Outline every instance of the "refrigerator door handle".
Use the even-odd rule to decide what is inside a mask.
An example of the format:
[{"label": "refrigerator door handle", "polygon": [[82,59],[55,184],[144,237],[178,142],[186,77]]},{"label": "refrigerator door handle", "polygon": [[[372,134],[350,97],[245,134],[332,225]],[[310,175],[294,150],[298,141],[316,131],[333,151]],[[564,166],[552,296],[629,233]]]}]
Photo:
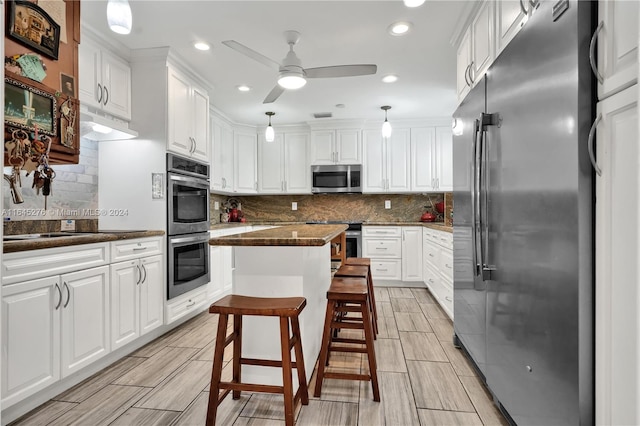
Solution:
[{"label": "refrigerator door handle", "polygon": [[602,176],[602,172],[596,161],[594,153],[594,142],[596,130],[598,125],[602,119],[602,115],[598,114],[597,118],[596,118],[591,127],[588,138],[588,151],[590,160],[592,165],[598,176]]},{"label": "refrigerator door handle", "polygon": [[476,119],[474,123],[473,144],[473,186],[471,198],[472,216],[472,229],[473,251],[473,260],[475,267],[475,275],[480,277],[482,268],[481,249],[481,236],[479,235],[480,225],[479,209],[480,175],[480,151],[481,151],[478,140],[478,136],[481,126],[481,121]]},{"label": "refrigerator door handle", "polygon": [[595,51],[597,39],[600,32],[603,28],[605,22],[601,21],[594,32],[590,42],[589,55],[589,59],[591,68],[594,75],[597,79],[600,84],[603,84],[604,79],[597,67],[597,64],[595,58]]},{"label": "refrigerator door handle", "polygon": [[486,134],[488,126],[495,126],[500,127],[501,123],[500,115],[497,112],[492,114],[482,114],[482,119],[480,129],[479,159],[480,171],[477,176],[478,180],[478,203],[479,231],[479,249],[481,264],[481,272],[483,281],[492,279],[490,274],[497,269],[489,264],[488,223],[489,210],[488,205],[488,159],[488,150],[486,142]]}]

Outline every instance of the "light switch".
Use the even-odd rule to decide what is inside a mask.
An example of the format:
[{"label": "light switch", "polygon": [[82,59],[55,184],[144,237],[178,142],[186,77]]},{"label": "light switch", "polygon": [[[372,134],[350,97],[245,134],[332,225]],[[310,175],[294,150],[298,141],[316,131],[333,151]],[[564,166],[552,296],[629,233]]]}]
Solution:
[{"label": "light switch", "polygon": [[215,201],[214,204],[214,210],[219,210],[220,208],[220,203],[217,201]]},{"label": "light switch", "polygon": [[391,201],[389,200],[385,200],[385,209],[391,209]]},{"label": "light switch", "polygon": [[292,211],[296,211],[298,207],[297,202],[292,202],[291,209],[292,207]]}]

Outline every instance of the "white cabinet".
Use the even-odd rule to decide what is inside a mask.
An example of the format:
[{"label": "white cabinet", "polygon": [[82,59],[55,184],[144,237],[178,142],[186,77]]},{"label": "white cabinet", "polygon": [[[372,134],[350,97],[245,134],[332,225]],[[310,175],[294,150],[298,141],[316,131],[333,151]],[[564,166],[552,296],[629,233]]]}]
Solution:
[{"label": "white cabinet", "polygon": [[423,243],[422,232],[422,228],[413,226],[411,227],[402,227],[402,281],[423,281],[422,260],[422,247]]},{"label": "white cabinet", "polygon": [[640,155],[640,148],[638,144],[638,86],[634,85],[597,103],[597,115],[603,117],[597,127],[597,161],[602,175],[596,175],[595,238],[595,290],[596,382],[601,384],[596,389],[596,424],[639,424],[640,418],[634,402],[640,400],[640,382],[637,374],[629,374],[629,371],[637,371],[640,347],[629,344],[630,336],[640,336],[640,313],[638,309],[640,273],[638,259],[640,255],[640,241],[637,230],[640,226],[639,208],[640,204],[640,172],[638,166]]},{"label": "white cabinet", "polygon": [[528,18],[529,10],[532,7],[528,1],[506,0],[498,0],[495,4],[496,11],[495,18],[496,58],[506,46],[515,36],[525,24]]},{"label": "white cabinet", "polygon": [[402,279],[402,236],[401,227],[363,226],[362,231],[363,250],[362,248],[363,257],[369,257],[371,261],[371,272],[374,280],[389,280],[398,281]]},{"label": "white cabinet", "polygon": [[364,160],[363,169],[363,192],[367,193],[392,192],[410,192],[410,167],[411,163],[410,136],[410,129],[394,129],[390,139],[383,138],[379,129],[371,129],[363,131],[363,156]]},{"label": "white cabinet", "polygon": [[453,191],[452,172],[453,167],[452,160],[452,133],[450,128],[446,126],[440,127],[411,128],[411,190],[415,192],[444,191]]},{"label": "white cabinet", "polygon": [[233,192],[246,194],[257,193],[257,136],[255,131],[241,130],[234,130],[234,181]]},{"label": "white cabinet", "polygon": [[127,62],[102,47],[88,38],[83,36],[83,40],[79,47],[78,53],[79,69],[78,96],[82,103],[126,120],[131,120],[131,68]]},{"label": "white cabinet", "polygon": [[233,130],[231,126],[225,122],[213,116],[212,115],[210,128],[211,130],[211,171],[210,186],[212,191],[223,192],[233,192],[234,182],[234,147]]},{"label": "white cabinet", "polygon": [[360,129],[341,129],[333,130],[330,129],[326,130],[313,130],[311,133],[311,165],[334,164],[360,164],[362,161],[361,150]]},{"label": "white cabinet", "polygon": [[288,133],[276,133],[274,142],[267,142],[262,134],[258,138],[258,192],[262,194],[270,193],[275,194],[291,193],[300,194],[310,194],[310,168],[308,162],[308,155],[309,137],[308,133]]},{"label": "white cabinet", "polygon": [[453,271],[454,267],[453,260],[453,235],[449,233],[428,228],[423,228],[422,245],[423,243],[423,278],[425,284],[446,313],[453,319]]},{"label": "white cabinet", "polygon": [[636,1],[598,1],[599,28],[594,35],[597,40],[597,69],[599,74],[598,97],[601,100],[636,83],[638,76],[638,50],[639,24],[638,20],[640,3]]},{"label": "white cabinet", "polygon": [[170,66],[168,72],[168,141],[167,150],[207,162],[209,161],[209,99],[206,91],[200,88],[188,77]]},{"label": "white cabinet", "polygon": [[471,87],[480,80],[495,57],[494,47],[494,1],[484,0],[462,39],[457,51],[457,85],[458,101],[462,100]]}]

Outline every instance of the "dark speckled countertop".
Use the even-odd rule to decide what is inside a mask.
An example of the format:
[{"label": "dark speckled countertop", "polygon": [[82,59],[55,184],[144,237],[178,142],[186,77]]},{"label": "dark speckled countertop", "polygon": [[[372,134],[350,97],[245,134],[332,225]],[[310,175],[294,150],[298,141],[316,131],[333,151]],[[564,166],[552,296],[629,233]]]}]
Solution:
[{"label": "dark speckled countertop", "polygon": [[[417,226],[431,228],[433,229],[451,233],[453,232],[453,226],[446,226],[444,222],[423,222],[415,221],[411,222],[387,221],[364,221],[361,225],[370,226]],[[294,222],[258,221],[260,222],[240,223],[236,222],[230,223],[221,223],[211,226],[210,230],[223,229],[227,229],[240,226],[258,226],[265,225],[276,226],[299,225],[303,225],[305,222]]]},{"label": "dark speckled countertop", "polygon": [[274,228],[220,237],[211,238],[208,244],[216,246],[322,246],[328,243],[334,238],[343,232],[349,227],[345,224],[316,224],[310,225],[304,224],[283,225]]},{"label": "dark speckled countertop", "polygon": [[[3,253],[8,253],[49,248],[70,246],[130,239],[160,236],[164,235],[165,231],[144,230],[146,231],[102,231],[95,233],[78,233],[77,235],[69,232],[70,236],[61,236],[34,238],[6,241],[3,242]],[[13,236],[4,236],[8,238]]]}]

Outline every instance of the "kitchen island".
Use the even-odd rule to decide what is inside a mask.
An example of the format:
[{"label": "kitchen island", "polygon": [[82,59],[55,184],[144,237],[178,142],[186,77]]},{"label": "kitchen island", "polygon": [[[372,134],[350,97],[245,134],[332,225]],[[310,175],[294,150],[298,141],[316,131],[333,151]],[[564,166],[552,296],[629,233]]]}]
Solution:
[{"label": "kitchen island", "polygon": [[[233,235],[211,238],[208,244],[216,246],[234,246],[234,267],[233,294],[261,297],[305,297],[308,303],[300,316],[301,335],[307,379],[310,380],[320,349],[326,302],[326,295],[331,279],[331,257],[330,242],[349,227],[345,224],[322,224],[314,225],[296,224]],[[243,357],[281,360],[278,318],[246,316],[243,320],[243,338],[242,347]],[[247,382],[282,385],[281,369],[255,366],[242,366],[242,380]]]}]

